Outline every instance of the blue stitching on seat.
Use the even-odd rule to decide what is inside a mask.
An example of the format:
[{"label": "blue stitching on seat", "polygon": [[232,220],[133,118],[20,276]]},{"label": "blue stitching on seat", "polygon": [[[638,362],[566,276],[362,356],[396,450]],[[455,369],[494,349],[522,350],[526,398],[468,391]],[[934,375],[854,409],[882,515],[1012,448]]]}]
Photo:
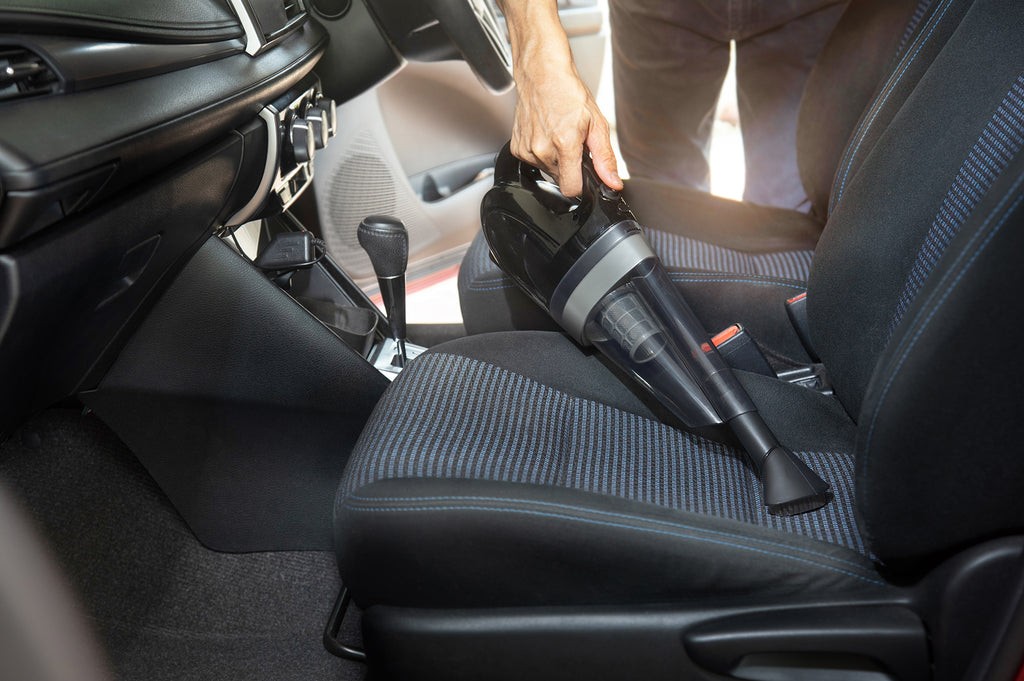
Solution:
[{"label": "blue stitching on seat", "polygon": [[686,539],[727,546],[736,549],[774,556],[816,566],[821,569],[834,572],[877,585],[885,586],[884,582],[843,569],[823,564],[807,559],[720,540],[685,535],[680,533],[596,520],[566,515],[521,509],[465,506],[433,507],[358,507],[347,504],[343,506],[354,512],[418,512],[449,511],[475,511],[505,513],[538,516],[612,527]]},{"label": "blue stitching on seat", "polygon": [[[917,330],[907,346],[902,353],[896,367],[889,378],[876,405],[871,421],[865,449],[865,460],[870,451],[874,431],[881,408],[887,397],[892,385],[917,342],[941,307],[952,293],[960,281],[987,245],[999,232],[1017,207],[1024,199],[1023,194],[1008,208],[1002,220],[985,238],[977,247],[954,279],[948,286]],[[993,211],[989,214],[975,238],[979,235],[992,220],[994,215],[1000,212],[1024,179],[1024,173],[1018,177],[1012,189],[1007,193]],[[915,321],[922,315],[923,309],[915,317]]]},{"label": "blue stitching on seat", "polygon": [[353,494],[347,498],[359,501],[374,502],[419,502],[442,501],[477,501],[527,503],[626,519],[673,527],[684,528],[705,533],[740,539],[747,539],[771,546],[798,551],[812,555],[825,557],[832,561],[849,565],[859,568],[864,568],[864,564],[844,559],[831,557],[827,554],[810,549],[736,533],[704,528],[694,525],[620,513],[570,505],[561,503],[522,499],[513,499],[497,497],[471,496],[399,497],[365,497]]},{"label": "blue stitching on seat", "polygon": [[[806,289],[805,285],[792,284],[779,281],[747,279],[731,278],[710,278],[719,276],[710,273],[707,275],[676,275],[669,272],[670,279],[675,282],[692,283],[744,283],[762,286],[777,286],[786,287],[801,291]],[[693,277],[704,276],[708,278],[695,278]]]},{"label": "blue stitching on seat", "polygon": [[829,212],[833,211],[840,201],[845,190],[845,184],[854,160],[867,134],[883,107],[923,48],[930,40],[935,30],[952,4],[952,0],[948,0],[945,7],[930,20],[932,25],[927,34],[920,39],[920,43],[899,74],[896,74],[896,79],[889,90],[878,104],[869,121],[857,131],[859,138],[857,143],[851,154],[843,161],[847,163],[839,189],[831,203]]},{"label": "blue stitching on seat", "polygon": [[468,287],[469,290],[480,291],[491,291],[515,288],[515,283],[505,285],[488,287],[478,286],[472,283]]}]

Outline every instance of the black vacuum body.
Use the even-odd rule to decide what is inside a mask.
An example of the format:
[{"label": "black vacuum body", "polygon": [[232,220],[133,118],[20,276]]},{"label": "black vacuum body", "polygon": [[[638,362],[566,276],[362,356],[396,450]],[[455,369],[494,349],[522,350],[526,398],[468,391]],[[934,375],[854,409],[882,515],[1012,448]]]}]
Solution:
[{"label": "black vacuum body", "polygon": [[507,144],[497,156],[494,184],[482,201],[482,223],[492,259],[579,344],[596,346],[690,429],[727,424],[745,449],[763,485],[765,503],[771,513],[789,515],[813,510],[829,502],[829,486],[777,441],[730,368],[718,353],[705,329],[671,281],[621,194],[602,184],[588,159],[583,164],[584,192],[579,198],[567,198],[535,168],[514,158]]}]

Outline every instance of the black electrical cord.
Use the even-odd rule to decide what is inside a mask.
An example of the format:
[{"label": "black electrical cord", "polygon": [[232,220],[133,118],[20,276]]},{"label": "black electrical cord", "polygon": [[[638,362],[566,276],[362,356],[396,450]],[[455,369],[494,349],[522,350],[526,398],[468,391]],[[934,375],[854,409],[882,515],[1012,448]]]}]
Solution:
[{"label": "black electrical cord", "polygon": [[309,233],[314,252],[319,248],[319,254],[314,255],[314,258],[308,261],[292,264],[287,269],[281,271],[291,271],[313,266],[317,264],[326,256],[327,250],[326,244],[324,240]]}]

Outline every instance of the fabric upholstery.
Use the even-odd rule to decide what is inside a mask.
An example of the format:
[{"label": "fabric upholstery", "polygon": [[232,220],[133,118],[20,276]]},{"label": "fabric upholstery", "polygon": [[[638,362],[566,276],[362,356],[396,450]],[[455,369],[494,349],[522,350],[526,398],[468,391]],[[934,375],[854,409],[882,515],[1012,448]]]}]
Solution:
[{"label": "fabric upholstery", "polygon": [[[848,452],[799,452],[807,464],[832,484],[836,499],[820,511],[787,518],[769,515],[763,505],[758,481],[739,450],[673,429],[661,423],[590,400],[573,397],[518,374],[474,359],[437,351],[413,363],[401,377],[401,388],[392,391],[367,425],[342,486],[344,496],[381,479],[422,477],[490,480],[565,487],[611,495],[688,512],[712,515],[794,532],[863,552],[852,518],[852,455]],[[446,386],[444,392],[434,389],[440,381]]]},{"label": "fabric upholstery", "polygon": [[[441,348],[444,352],[469,357],[523,376],[567,395],[601,403],[622,411],[673,424],[673,418],[655,400],[629,380],[623,380],[617,369],[593,348],[582,348],[564,334],[546,331],[484,333],[451,341]],[[766,420],[774,426],[778,437],[794,450],[848,451],[855,439],[855,425],[836,400],[820,393],[785,384],[774,378],[737,370],[735,375],[751,395]],[[722,434],[711,433],[711,438]]]},{"label": "fabric upholstery", "polygon": [[1019,490],[1024,476],[1024,458],[1019,455],[1024,429],[1021,412],[1024,365],[1018,330],[1024,327],[1024,308],[1019,301],[1024,281],[1019,255],[1024,252],[1024,159],[1019,156],[992,186],[918,293],[881,358],[861,411],[857,473],[857,508],[870,545],[889,563],[914,562],[969,545],[979,539],[1024,531],[1024,501]]},{"label": "fabric upholstery", "polygon": [[[802,451],[800,457],[832,483],[836,498],[822,510],[786,519],[768,515],[761,505],[760,490],[748,466],[734,447],[675,430],[613,394],[608,397],[625,409],[592,399],[608,373],[556,333],[495,334],[496,352],[521,337],[522,353],[562,360],[578,355],[550,385],[539,376],[550,363],[538,358],[523,374],[477,356],[487,335],[448,344],[419,357],[401,374],[383,398],[350,460],[336,503],[337,544],[343,575],[360,602],[431,606],[598,603],[693,597],[709,589],[723,593],[778,593],[822,589],[839,591],[883,588],[856,530],[852,507],[852,431],[839,425],[819,440],[827,449]],[[771,379],[771,387],[751,392],[794,406],[787,393],[830,402],[826,397]],[[814,442],[814,432],[806,432],[800,444]],[[837,418],[822,405],[824,422]]]},{"label": "fabric upholstery", "polygon": [[897,301],[888,329],[891,335],[952,240],[982,198],[1024,145],[1024,73],[1016,80],[971,150],[956,176],[924,240]]},{"label": "fabric upholstery", "polygon": [[839,160],[862,113],[892,68],[897,56],[914,35],[932,0],[852,0],[826,43],[808,77],[799,112],[796,145],[799,173],[810,203],[810,212],[822,219],[827,215],[831,189]]},{"label": "fabric upholstery", "polygon": [[984,146],[987,131],[1008,115],[1004,100],[1017,84],[1024,58],[1024,44],[1019,39],[1022,6],[1013,0],[977,0],[909,96],[850,182],[819,243],[809,283],[808,311],[813,345],[828,369],[837,395],[851,415],[857,416],[880,354],[892,336],[892,322],[907,282],[915,277],[915,263],[933,225],[950,223],[949,205],[957,207],[957,223],[967,219],[975,200],[962,198],[964,182],[980,195],[1003,163],[983,164],[970,160],[980,139]]},{"label": "fabric upholstery", "polygon": [[905,28],[896,52],[896,56],[900,57],[915,36],[918,29],[934,4],[934,0],[918,0],[917,4],[911,17]]},{"label": "fabric upholstery", "polygon": [[763,253],[749,253],[725,248],[709,243],[654,229],[647,229],[647,238],[666,266],[671,269],[690,269],[704,271],[727,272],[742,275],[754,275],[799,281],[806,281],[810,268],[813,250],[788,251]]},{"label": "fabric upholstery", "polygon": [[974,0],[933,0],[933,5],[926,9],[927,20],[917,28],[909,45],[905,46],[898,62],[875,94],[869,106],[864,109],[856,126],[848,140],[833,174],[832,188],[829,197],[828,211],[830,216],[845,195],[848,185],[866,158],[871,154],[883,133],[903,106],[923,75],[930,67],[960,24],[961,20],[974,3]]}]

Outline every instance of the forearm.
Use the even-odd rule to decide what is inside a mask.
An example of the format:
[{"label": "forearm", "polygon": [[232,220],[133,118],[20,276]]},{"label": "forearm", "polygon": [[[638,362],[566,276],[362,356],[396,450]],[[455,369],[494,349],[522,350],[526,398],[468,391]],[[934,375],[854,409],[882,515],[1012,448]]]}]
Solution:
[{"label": "forearm", "polygon": [[585,145],[589,148],[598,174],[605,183],[617,189],[621,187],[610,142],[608,125],[576,70],[568,39],[561,25],[556,0],[498,0],[508,23],[513,60],[513,72],[518,95],[510,149],[518,158],[542,168],[555,178],[563,192],[572,197],[582,190],[581,163]]},{"label": "forearm", "polygon": [[560,23],[556,0],[499,0],[498,4],[506,17],[514,65],[514,75],[528,77],[535,68],[574,68],[568,39]]}]

